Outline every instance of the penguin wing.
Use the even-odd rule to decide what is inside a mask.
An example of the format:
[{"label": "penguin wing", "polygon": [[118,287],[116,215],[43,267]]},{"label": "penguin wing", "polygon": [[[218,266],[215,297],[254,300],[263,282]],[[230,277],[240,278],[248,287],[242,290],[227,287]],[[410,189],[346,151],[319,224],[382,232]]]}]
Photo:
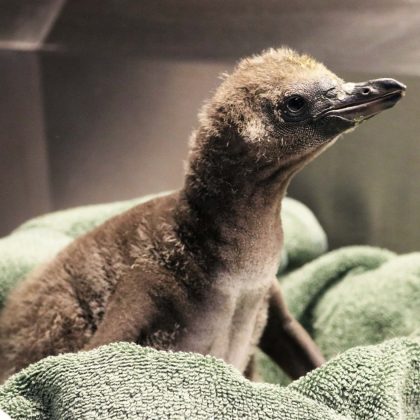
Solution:
[{"label": "penguin wing", "polygon": [[291,378],[295,379],[320,366],[325,361],[319,350],[309,335],[297,320],[292,316],[288,310],[280,289],[277,279],[274,279],[270,292],[268,320],[259,344],[259,347],[279,365]]},{"label": "penguin wing", "polygon": [[89,350],[105,344],[122,341],[129,342],[136,342],[142,333],[151,325],[157,314],[157,308],[151,294],[151,285],[156,283],[156,273],[150,273],[134,268],[127,273],[124,278],[120,279],[113,294],[110,298],[104,316],[95,333],[84,348],[84,350]]}]

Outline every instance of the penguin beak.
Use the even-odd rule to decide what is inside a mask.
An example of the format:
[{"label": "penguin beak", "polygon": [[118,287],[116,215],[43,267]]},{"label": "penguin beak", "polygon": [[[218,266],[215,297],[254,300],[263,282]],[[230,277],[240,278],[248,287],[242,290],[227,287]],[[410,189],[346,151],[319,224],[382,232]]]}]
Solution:
[{"label": "penguin beak", "polygon": [[406,86],[396,80],[389,78],[382,78],[360,83],[345,83],[343,86],[343,93],[331,101],[331,107],[322,113],[325,116],[334,117],[351,122],[357,123],[370,118],[385,110],[394,106],[405,94]]}]

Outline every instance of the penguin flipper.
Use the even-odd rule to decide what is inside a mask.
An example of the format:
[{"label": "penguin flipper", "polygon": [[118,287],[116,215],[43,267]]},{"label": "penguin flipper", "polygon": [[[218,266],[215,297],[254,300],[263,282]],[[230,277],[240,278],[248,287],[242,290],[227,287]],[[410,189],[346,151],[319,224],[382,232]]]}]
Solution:
[{"label": "penguin flipper", "polygon": [[110,343],[123,341],[130,342],[136,342],[143,331],[149,327],[156,315],[156,306],[150,294],[150,285],[154,279],[152,275],[136,270],[131,270],[124,278],[119,281],[115,290],[108,303],[104,317],[93,336],[82,350],[89,350]]},{"label": "penguin flipper", "polygon": [[323,364],[325,360],[317,346],[310,336],[301,325],[289,312],[283,297],[277,280],[275,280],[270,291],[269,310],[267,323],[259,344],[259,347],[279,365],[292,379],[296,379],[301,376]]}]

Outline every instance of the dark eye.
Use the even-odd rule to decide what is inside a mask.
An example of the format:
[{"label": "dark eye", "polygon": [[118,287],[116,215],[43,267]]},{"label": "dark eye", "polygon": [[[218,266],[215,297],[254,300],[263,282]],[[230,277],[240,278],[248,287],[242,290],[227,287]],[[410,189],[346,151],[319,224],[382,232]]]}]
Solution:
[{"label": "dark eye", "polygon": [[303,97],[298,95],[294,95],[286,100],[285,104],[288,111],[292,114],[297,114],[303,110],[306,106],[306,101]]}]

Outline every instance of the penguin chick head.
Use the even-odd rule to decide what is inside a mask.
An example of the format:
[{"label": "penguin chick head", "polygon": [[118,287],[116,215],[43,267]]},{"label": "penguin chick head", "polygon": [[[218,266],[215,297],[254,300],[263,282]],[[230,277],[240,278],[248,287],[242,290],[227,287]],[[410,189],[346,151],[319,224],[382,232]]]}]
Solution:
[{"label": "penguin chick head", "polygon": [[231,75],[225,77],[212,100],[205,106],[201,115],[202,126],[217,137],[228,128],[238,134],[239,141],[246,145],[247,151],[257,161],[261,161],[265,164],[269,161],[285,162],[309,160],[335,141],[339,135],[357,126],[363,121],[392,106],[403,96],[405,86],[393,79],[380,79],[359,83],[347,83],[330,71],[325,66],[306,55],[301,55],[289,49],[283,48],[268,50],[259,55],[244,59],[238,64]]}]

